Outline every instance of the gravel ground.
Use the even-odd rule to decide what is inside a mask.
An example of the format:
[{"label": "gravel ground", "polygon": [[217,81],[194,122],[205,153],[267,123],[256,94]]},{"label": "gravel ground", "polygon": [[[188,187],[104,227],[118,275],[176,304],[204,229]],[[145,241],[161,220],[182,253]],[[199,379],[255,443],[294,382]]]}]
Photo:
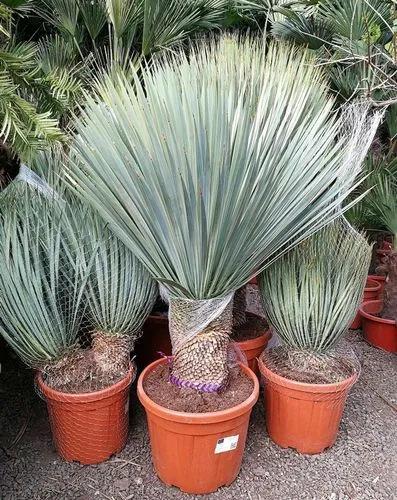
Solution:
[{"label": "gravel ground", "polygon": [[[323,499],[337,500],[352,499],[397,499],[397,357],[370,347],[361,340],[359,333],[349,332],[348,341],[358,350],[362,364],[362,375],[349,396],[338,439],[333,448],[318,456],[302,456],[292,450],[284,450],[273,444],[267,435],[264,424],[263,401],[261,397],[253,411],[242,469],[236,481],[229,488],[222,488],[212,495],[195,498],[268,500]],[[183,494],[175,488],[167,488],[157,478],[152,469],[148,436],[144,413],[136,399],[131,402],[131,426],[127,447],[117,456],[98,466],[84,466],[62,462],[53,447],[44,404],[34,392],[31,373],[23,368],[12,356],[4,354],[4,347],[0,346],[3,352],[2,373],[0,377],[0,500],[41,500],[152,499],[161,500],[191,498],[196,497]],[[250,309],[254,311],[259,307],[251,288],[249,295]]]}]

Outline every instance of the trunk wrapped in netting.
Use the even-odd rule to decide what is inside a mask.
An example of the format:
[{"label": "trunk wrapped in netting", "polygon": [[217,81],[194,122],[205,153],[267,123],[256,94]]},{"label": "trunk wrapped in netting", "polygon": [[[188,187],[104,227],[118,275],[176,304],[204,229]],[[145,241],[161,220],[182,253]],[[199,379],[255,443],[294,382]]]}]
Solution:
[{"label": "trunk wrapped in netting", "polygon": [[171,382],[181,387],[192,388],[205,392],[212,392],[219,391],[227,385],[229,372],[228,363],[228,353],[230,340],[229,335],[232,328],[232,294],[225,297],[206,300],[194,300],[175,298],[171,298],[169,314],[171,339],[174,356],[171,371]]}]

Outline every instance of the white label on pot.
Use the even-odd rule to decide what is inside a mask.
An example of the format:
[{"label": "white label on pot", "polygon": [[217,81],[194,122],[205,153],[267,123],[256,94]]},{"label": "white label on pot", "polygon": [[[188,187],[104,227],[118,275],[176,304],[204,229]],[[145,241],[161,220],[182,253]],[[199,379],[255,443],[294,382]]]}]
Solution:
[{"label": "white label on pot", "polygon": [[125,414],[127,414],[129,410],[129,398],[128,396],[125,406]]},{"label": "white label on pot", "polygon": [[217,454],[229,451],[236,449],[238,443],[239,435],[233,435],[235,436],[230,436],[222,438],[218,440],[215,449],[215,454]]}]

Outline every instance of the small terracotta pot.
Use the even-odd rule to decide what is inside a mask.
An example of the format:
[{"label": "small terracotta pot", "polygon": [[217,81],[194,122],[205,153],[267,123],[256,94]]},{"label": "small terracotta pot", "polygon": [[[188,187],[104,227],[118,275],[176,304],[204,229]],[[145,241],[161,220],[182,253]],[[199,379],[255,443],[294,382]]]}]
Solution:
[{"label": "small terracotta pot", "polygon": [[[381,286],[378,297],[380,297],[383,295],[383,291],[386,283],[386,276],[376,275],[368,275],[368,279],[375,281],[377,281]],[[369,299],[367,300],[371,300],[373,299]],[[375,298],[374,299],[375,301]]]},{"label": "small terracotta pot", "polygon": [[[187,413],[170,410],[155,403],[148,397],[143,388],[143,382],[147,375],[159,365],[165,363],[165,360],[158,360],[147,367],[139,377],[137,388],[138,396],[146,411],[154,466],[157,474],[165,484],[176,486],[186,493],[205,494],[216,491],[219,487],[232,484],[239,472],[243,455],[251,410],[258,398],[259,392],[259,385],[257,377],[248,367],[240,365],[242,370],[251,378],[254,384],[253,392],[245,402],[226,410],[206,413]],[[225,447],[231,450],[219,452]]]},{"label": "small terracotta pot", "polygon": [[272,335],[270,330],[268,329],[261,335],[255,338],[251,339],[245,341],[237,342],[236,343],[241,350],[246,356],[249,368],[259,377],[259,373],[258,363],[257,359],[266,347]]},{"label": "small terracotta pot", "polygon": [[341,382],[332,384],[311,384],[290,380],[280,376],[268,369],[259,357],[259,369],[265,380],[265,414],[267,430],[270,437],[275,443],[284,448],[291,447],[304,454],[313,454],[320,453],[334,444],[338,434],[339,426],[348,392],[357,379],[357,374]]},{"label": "small terracotta pot", "polygon": [[373,301],[364,302],[361,307],[360,312],[362,318],[363,332],[364,338],[372,345],[379,348],[393,353],[397,353],[397,326],[395,321],[378,317],[375,315],[382,311],[383,305],[382,300],[371,300]]},{"label": "small terracotta pot", "polygon": [[140,369],[142,369],[154,361],[162,357],[160,353],[170,356],[172,353],[172,349],[169,331],[168,315],[150,315],[147,319],[143,327],[143,335],[138,341],[135,348],[136,358]]},{"label": "small terracotta pot", "polygon": [[129,420],[129,389],[136,371],[134,366],[124,379],[109,387],[95,392],[77,394],[61,392],[53,389],[46,385],[40,372],[36,377],[37,383],[41,393],[45,396],[54,443],[58,453],[65,461],[77,461],[83,464],[94,464],[99,463],[107,459],[112,455],[121,451],[125,446],[128,432]]},{"label": "small terracotta pot", "polygon": [[[363,302],[370,300],[378,299],[380,295],[382,286],[381,287],[381,283],[368,277],[364,291],[362,303]],[[360,311],[358,311],[355,318],[350,326],[350,329],[359,329],[361,326],[361,318]]]}]

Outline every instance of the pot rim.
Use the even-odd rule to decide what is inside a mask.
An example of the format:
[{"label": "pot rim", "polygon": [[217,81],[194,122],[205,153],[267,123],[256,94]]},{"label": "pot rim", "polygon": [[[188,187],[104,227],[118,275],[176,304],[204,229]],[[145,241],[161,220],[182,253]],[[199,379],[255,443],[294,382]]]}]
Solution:
[{"label": "pot rim", "polygon": [[279,375],[268,368],[259,356],[258,361],[259,369],[264,378],[272,382],[274,382],[284,387],[298,391],[316,393],[334,393],[343,391],[353,385],[358,378],[359,374],[355,373],[351,376],[339,382],[324,384],[313,384],[296,381]]},{"label": "pot rim", "polygon": [[41,393],[47,398],[56,401],[75,403],[85,403],[102,400],[111,396],[121,391],[130,385],[135,377],[137,372],[135,364],[130,361],[130,368],[126,376],[114,384],[103,389],[97,391],[82,393],[70,393],[59,391],[47,385],[45,382],[41,370],[35,375],[35,380]]},{"label": "pot rim", "polygon": [[192,424],[208,424],[221,422],[233,419],[245,413],[254,406],[259,396],[259,383],[257,377],[248,367],[241,363],[238,363],[243,372],[250,377],[254,384],[252,392],[246,400],[236,406],[223,410],[212,412],[197,413],[189,412],[182,412],[169,409],[154,402],[146,393],[143,388],[143,382],[147,375],[159,365],[167,363],[167,359],[163,358],[152,362],[143,370],[138,379],[137,388],[138,397],[144,408],[163,419],[179,423]]},{"label": "pot rim", "polygon": [[369,280],[376,281],[380,283],[382,283],[386,281],[386,276],[383,275],[369,274],[368,277]]},{"label": "pot rim", "polygon": [[240,348],[245,348],[245,347],[250,349],[264,345],[266,343],[271,339],[272,335],[270,328],[269,328],[262,334],[254,338],[242,341],[236,341],[234,342],[240,346]]},{"label": "pot rim", "polygon": [[368,292],[369,291],[373,292],[378,291],[381,289],[381,284],[380,282],[368,277],[365,285],[364,292],[366,291]]},{"label": "pot rim", "polygon": [[365,310],[366,305],[371,304],[383,304],[383,301],[378,299],[379,300],[372,300],[366,301],[362,303],[359,309],[360,314],[367,319],[372,321],[378,323],[397,326],[397,325],[396,321],[389,319],[377,317],[370,313]]}]

